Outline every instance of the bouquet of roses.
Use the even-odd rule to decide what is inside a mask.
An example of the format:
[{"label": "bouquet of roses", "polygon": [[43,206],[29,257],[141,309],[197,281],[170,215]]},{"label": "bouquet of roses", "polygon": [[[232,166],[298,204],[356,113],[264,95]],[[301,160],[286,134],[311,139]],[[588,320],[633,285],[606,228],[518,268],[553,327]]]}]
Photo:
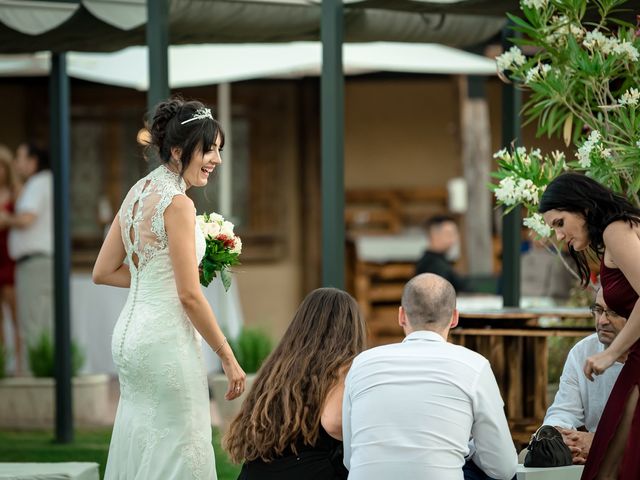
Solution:
[{"label": "bouquet of roses", "polygon": [[227,221],[220,215],[216,213],[211,213],[197,216],[197,222],[204,234],[206,239],[206,251],[204,256],[200,265],[200,283],[207,287],[219,272],[223,284],[226,291],[230,288],[231,282],[231,274],[228,267],[240,264],[239,258],[242,248],[242,243],[240,237],[234,234],[234,226],[232,222]]}]

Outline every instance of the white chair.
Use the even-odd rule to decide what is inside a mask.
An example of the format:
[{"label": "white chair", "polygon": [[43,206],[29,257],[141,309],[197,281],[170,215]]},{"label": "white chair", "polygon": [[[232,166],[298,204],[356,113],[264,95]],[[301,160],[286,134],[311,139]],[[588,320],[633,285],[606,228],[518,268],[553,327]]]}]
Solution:
[{"label": "white chair", "polygon": [[0,463],[0,480],[40,480],[44,479],[51,480],[99,480],[99,467],[97,463],[90,463],[86,462],[80,463],[69,462],[65,463]]},{"label": "white chair", "polygon": [[520,463],[517,470],[517,480],[579,480],[581,476],[584,467],[581,465],[575,465],[562,467],[544,468],[539,468],[525,467]]}]

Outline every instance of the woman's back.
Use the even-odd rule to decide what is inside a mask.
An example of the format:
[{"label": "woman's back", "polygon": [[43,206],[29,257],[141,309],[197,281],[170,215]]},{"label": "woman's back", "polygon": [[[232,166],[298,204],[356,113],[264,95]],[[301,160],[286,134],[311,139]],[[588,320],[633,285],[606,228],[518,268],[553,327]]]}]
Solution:
[{"label": "woman's back", "polygon": [[294,453],[290,450],[268,462],[258,459],[244,464],[238,480],[298,480],[303,478],[307,480],[338,480],[347,479],[348,473],[343,463],[343,453],[342,442],[333,438],[320,426],[317,443],[313,446],[301,444],[296,449],[298,453]]}]

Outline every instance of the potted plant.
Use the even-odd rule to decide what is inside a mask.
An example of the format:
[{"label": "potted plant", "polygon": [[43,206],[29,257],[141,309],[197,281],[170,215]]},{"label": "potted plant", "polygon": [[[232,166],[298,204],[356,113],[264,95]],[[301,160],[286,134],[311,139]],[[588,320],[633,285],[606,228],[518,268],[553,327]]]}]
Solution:
[{"label": "potted plant", "polygon": [[238,362],[247,375],[245,392],[239,397],[231,401],[224,400],[224,396],[228,388],[226,376],[222,373],[214,375],[211,379],[211,387],[221,419],[220,431],[225,433],[230,423],[239,411],[246,394],[252,386],[257,372],[272,350],[273,346],[270,337],[261,330],[254,328],[243,328],[238,337],[229,342]]},{"label": "potted plant", "polygon": [[[0,428],[12,428],[31,429],[50,428],[54,425],[55,407],[55,381],[54,377],[55,362],[54,347],[51,335],[47,332],[43,332],[35,343],[28,346],[28,353],[30,368],[34,377],[0,378],[0,424]],[[91,375],[78,375],[85,361],[85,355],[76,342],[72,342],[72,375],[73,397],[72,401],[75,424],[88,426],[103,424],[108,414],[108,386],[109,378],[107,374]],[[0,377],[2,368],[0,359]]]}]

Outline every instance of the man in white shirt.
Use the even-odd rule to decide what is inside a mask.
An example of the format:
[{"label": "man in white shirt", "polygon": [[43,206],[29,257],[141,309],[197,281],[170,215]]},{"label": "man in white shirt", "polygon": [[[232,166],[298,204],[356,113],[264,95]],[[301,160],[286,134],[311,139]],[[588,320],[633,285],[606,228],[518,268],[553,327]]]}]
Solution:
[{"label": "man in white shirt", "polygon": [[474,462],[488,475],[499,480],[514,478],[517,465],[516,453],[507,424],[498,387],[488,361],[473,351],[446,342],[449,330],[457,325],[458,317],[454,287],[447,281],[435,274],[422,274],[413,278],[405,287],[399,312],[399,323],[407,336],[402,343],[382,346],[365,351],[356,357],[346,378],[343,408],[344,463],[349,470],[349,480],[388,480],[392,479],[431,480],[462,480],[465,458],[469,453],[469,441],[472,436],[475,442]]},{"label": "man in white shirt", "polygon": [[[574,463],[582,465],[586,461],[594,434],[608,398],[622,368],[625,358],[621,358],[601,375],[597,376],[592,383],[584,376],[583,369],[586,358],[602,351],[609,346],[626,323],[626,319],[618,315],[606,306],[601,288],[597,293],[595,303],[591,308],[596,325],[596,332],[577,343],[569,352],[560,380],[559,388],[554,401],[547,411],[543,424],[556,426],[563,435],[563,439],[572,452]],[[577,431],[581,426],[588,431]]]},{"label": "man in white shirt", "polygon": [[9,254],[16,262],[16,284],[17,316],[27,345],[36,341],[43,332],[53,335],[52,329],[53,319],[53,196],[53,180],[49,165],[47,152],[30,143],[24,143],[17,148],[15,164],[17,173],[25,183],[17,199],[13,215],[5,214],[0,217],[0,228],[10,228],[8,243]]}]

